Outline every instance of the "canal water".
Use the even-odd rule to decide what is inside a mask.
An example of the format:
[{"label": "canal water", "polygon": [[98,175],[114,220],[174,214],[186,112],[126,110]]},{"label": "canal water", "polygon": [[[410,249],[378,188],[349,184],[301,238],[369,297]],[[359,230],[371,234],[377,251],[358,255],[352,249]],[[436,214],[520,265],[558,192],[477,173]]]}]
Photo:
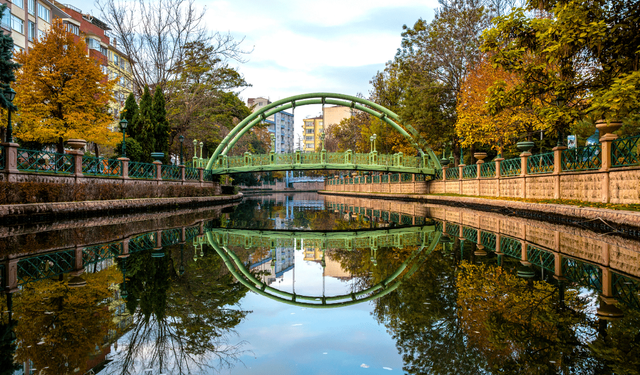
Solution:
[{"label": "canal water", "polygon": [[301,193],[253,196],[234,206],[46,223],[0,228],[0,273],[4,290],[0,297],[0,374],[402,374],[638,374],[640,370],[640,241],[617,234],[615,228],[593,233],[584,223],[562,224],[439,205]]}]

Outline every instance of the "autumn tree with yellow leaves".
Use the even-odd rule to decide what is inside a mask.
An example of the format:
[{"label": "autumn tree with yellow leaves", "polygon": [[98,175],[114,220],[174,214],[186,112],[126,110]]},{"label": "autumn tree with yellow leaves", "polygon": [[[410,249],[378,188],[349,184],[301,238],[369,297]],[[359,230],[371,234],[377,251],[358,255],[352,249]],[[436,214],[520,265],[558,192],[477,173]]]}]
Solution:
[{"label": "autumn tree with yellow leaves", "polygon": [[113,120],[107,111],[108,102],[112,99],[112,87],[114,83],[102,71],[97,61],[87,55],[84,41],[74,41],[74,34],[68,33],[61,20],[56,20],[46,35],[34,44],[29,53],[20,52],[15,55],[15,61],[23,66],[16,73],[16,96],[15,103],[19,109],[17,116],[18,125],[15,130],[15,136],[22,141],[44,144],[56,144],[58,152],[64,152],[64,142],[69,139],[80,138],[99,144],[114,146],[120,134],[110,132],[108,126]]},{"label": "autumn tree with yellow leaves", "polygon": [[455,127],[456,134],[461,138],[463,147],[469,147],[474,144],[487,145],[500,152],[505,146],[517,142],[518,136],[525,134],[531,135],[533,131],[546,129],[547,125],[538,118],[530,106],[522,105],[516,107],[497,110],[490,105],[489,98],[492,93],[497,93],[499,88],[508,89],[519,83],[517,75],[506,71],[499,67],[493,67],[489,59],[483,59],[468,73],[458,98],[457,109],[458,117]]}]

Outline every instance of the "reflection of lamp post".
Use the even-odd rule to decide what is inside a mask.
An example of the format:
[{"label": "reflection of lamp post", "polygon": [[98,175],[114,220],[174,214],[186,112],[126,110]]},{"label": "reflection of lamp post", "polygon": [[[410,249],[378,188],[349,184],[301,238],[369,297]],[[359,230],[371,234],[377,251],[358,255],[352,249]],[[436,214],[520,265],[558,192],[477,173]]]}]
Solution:
[{"label": "reflection of lamp post", "polygon": [[[11,104],[8,108],[8,121],[6,139],[8,143],[12,143],[13,142],[12,135],[12,124],[11,117],[12,111]],[[5,98],[11,103],[12,103],[16,95],[16,92],[10,87],[4,91]]]},{"label": "reflection of lamp post", "polygon": [[122,153],[122,157],[125,158],[126,158],[126,142],[125,138],[126,130],[128,125],[128,121],[124,118],[122,119],[121,119],[119,123],[123,134]]},{"label": "reflection of lamp post", "polygon": [[179,137],[180,147],[180,165],[184,165],[183,154],[183,150],[184,136],[180,135]]}]

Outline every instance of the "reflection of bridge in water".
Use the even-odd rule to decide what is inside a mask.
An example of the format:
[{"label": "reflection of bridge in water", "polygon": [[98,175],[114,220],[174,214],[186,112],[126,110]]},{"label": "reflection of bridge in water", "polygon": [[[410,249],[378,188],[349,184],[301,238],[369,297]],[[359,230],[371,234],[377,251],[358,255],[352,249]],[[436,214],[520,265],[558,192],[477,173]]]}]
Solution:
[{"label": "reflection of bridge in water", "polygon": [[[373,300],[381,297],[396,289],[404,279],[411,276],[439,242],[441,233],[435,231],[434,225],[372,230],[319,232],[301,231],[262,231],[218,228],[207,231],[207,241],[220,255],[228,268],[237,280],[254,292],[277,301],[298,306],[316,308],[326,308],[346,306]],[[323,253],[322,262],[324,267],[324,254],[327,249],[370,249],[372,264],[376,264],[376,251],[382,247],[402,248],[412,246],[417,247],[395,272],[377,284],[361,291],[338,296],[310,296],[291,293],[270,287],[268,283],[255,277],[247,267],[232,250],[233,245],[247,249],[265,247],[271,249],[272,259],[276,257],[276,248],[284,248],[302,249],[307,246],[319,247]]]}]

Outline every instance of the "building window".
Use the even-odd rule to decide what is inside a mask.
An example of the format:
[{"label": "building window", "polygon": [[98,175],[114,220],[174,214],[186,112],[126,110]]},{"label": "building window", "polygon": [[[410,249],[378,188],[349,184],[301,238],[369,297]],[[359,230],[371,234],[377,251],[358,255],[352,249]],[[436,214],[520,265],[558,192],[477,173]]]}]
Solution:
[{"label": "building window", "polygon": [[100,51],[105,57],[107,54],[107,48],[102,46],[100,46]]},{"label": "building window", "polygon": [[1,20],[0,22],[2,26],[8,29],[12,28],[11,27],[11,16],[9,8],[5,8],[3,13],[2,14]]},{"label": "building window", "polygon": [[23,48],[16,45],[14,45],[13,51],[14,53],[14,57],[18,52],[22,52],[23,50]]},{"label": "building window", "polygon": [[71,23],[67,23],[67,31],[75,35],[79,35],[79,27],[76,25]]},{"label": "building window", "polygon": [[11,22],[11,28],[16,31],[22,34],[24,33],[24,21],[16,16],[14,15],[12,15]]},{"label": "building window", "polygon": [[113,59],[115,65],[118,66],[119,64],[119,56],[114,54]]},{"label": "building window", "polygon": [[12,0],[12,3],[18,7],[22,9],[23,7],[23,0]]},{"label": "building window", "polygon": [[89,49],[100,50],[100,46],[101,48],[99,41],[96,40],[91,38],[87,38],[86,41],[86,43]]},{"label": "building window", "polygon": [[312,136],[306,136],[305,139],[307,141],[313,141],[314,139],[314,137]]},{"label": "building window", "polygon": [[28,3],[28,13],[32,15],[35,15],[35,0],[29,0]]},{"label": "building window", "polygon": [[28,31],[28,40],[32,42],[33,42],[36,36],[36,25],[34,22],[30,21],[28,21],[29,28]]},{"label": "building window", "polygon": [[38,3],[38,17],[39,17],[48,23],[50,23],[51,22],[50,17],[50,10],[42,5],[43,4]]},{"label": "building window", "polygon": [[306,146],[306,148],[314,148],[314,144],[313,143],[309,144],[311,143],[307,143]]},{"label": "building window", "polygon": [[40,41],[44,39],[46,35],[45,31],[44,31],[40,29],[38,29],[38,40],[40,40]]},{"label": "building window", "polygon": [[314,133],[314,129],[306,129],[306,133],[308,134],[312,134]]}]

